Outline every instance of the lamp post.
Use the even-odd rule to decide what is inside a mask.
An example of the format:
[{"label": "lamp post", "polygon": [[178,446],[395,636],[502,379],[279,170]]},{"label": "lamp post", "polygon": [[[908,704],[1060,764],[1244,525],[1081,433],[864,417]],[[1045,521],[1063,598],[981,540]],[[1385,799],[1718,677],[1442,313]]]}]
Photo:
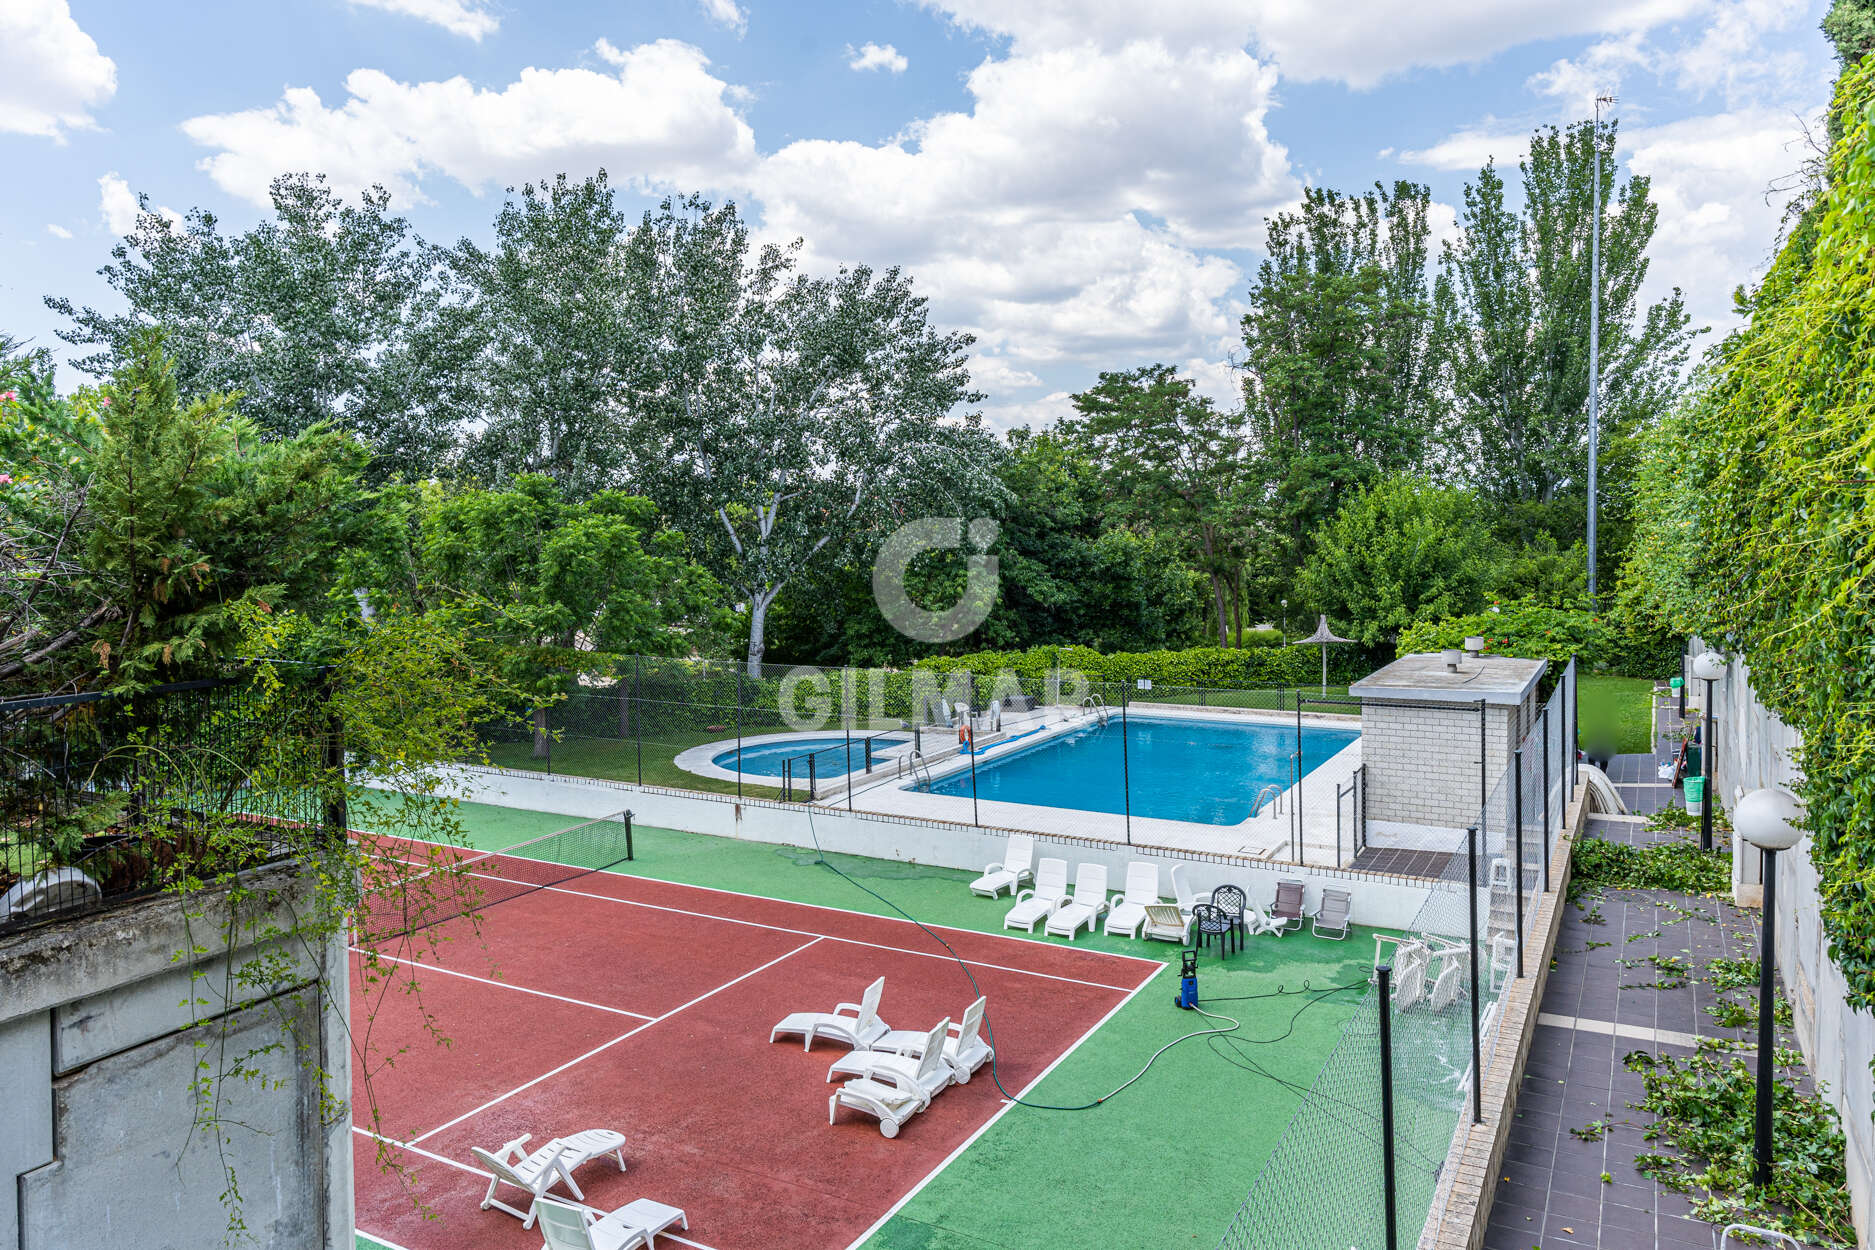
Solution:
[{"label": "lamp post", "polygon": [[1282,613],[1282,627],[1283,645],[1288,646],[1286,624],[1287,599],[1285,598],[1280,601]]},{"label": "lamp post", "polygon": [[1717,652],[1705,651],[1693,660],[1693,675],[1705,682],[1705,697],[1703,711],[1703,731],[1701,735],[1700,765],[1703,795],[1701,814],[1701,850],[1707,852],[1712,851],[1712,810],[1714,801],[1712,757],[1713,753],[1713,683],[1726,673],[1726,662]]},{"label": "lamp post", "polygon": [[1755,1130],[1755,1183],[1762,1188],[1770,1183],[1772,1164],[1774,983],[1775,971],[1775,873],[1777,853],[1794,846],[1801,836],[1802,803],[1788,791],[1777,787],[1755,790],[1742,797],[1734,812],[1734,826],[1741,837],[1761,851],[1763,886]]}]

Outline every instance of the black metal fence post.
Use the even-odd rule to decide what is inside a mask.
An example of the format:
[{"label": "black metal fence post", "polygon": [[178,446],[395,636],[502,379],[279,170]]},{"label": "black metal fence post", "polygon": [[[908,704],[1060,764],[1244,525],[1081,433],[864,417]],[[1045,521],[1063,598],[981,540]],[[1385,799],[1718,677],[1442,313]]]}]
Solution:
[{"label": "black metal fence post", "polygon": [[737,764],[737,799],[743,798],[742,774],[743,770],[742,752],[741,707],[743,698],[742,689],[742,668],[738,665],[736,669],[736,693],[735,720],[737,744],[736,760]]},{"label": "black metal fence post", "polygon": [[642,678],[642,659],[634,656],[633,701],[633,723],[635,739],[636,775],[638,784],[643,785],[642,748],[643,711]]},{"label": "black metal fence post", "polygon": [[1551,733],[1550,726],[1553,709],[1560,703],[1560,699],[1553,699],[1544,707],[1542,723],[1542,767],[1543,789],[1542,799],[1543,841],[1541,870],[1542,888],[1545,893],[1551,890],[1551,861],[1553,854],[1551,835],[1551,794],[1552,780],[1551,757]]},{"label": "black metal fence post", "polygon": [[1566,739],[1570,749],[1569,791],[1572,799],[1579,784],[1580,742],[1579,705],[1579,658],[1572,655],[1569,666],[1570,706],[1570,732]]},{"label": "black metal fence post", "polygon": [[1715,737],[1713,705],[1714,682],[1708,679],[1705,683],[1705,694],[1700,756],[1701,777],[1703,782],[1700,827],[1700,843],[1702,851],[1710,853],[1713,849],[1712,814],[1715,803],[1714,775]]},{"label": "black metal fence post", "polygon": [[1302,695],[1299,689],[1296,693],[1296,744],[1294,756],[1294,779],[1293,826],[1294,830],[1293,851],[1295,862],[1299,865],[1304,863],[1306,829],[1304,825],[1303,802]]},{"label": "black metal fence post", "polygon": [[1514,839],[1514,927],[1517,960],[1516,977],[1521,979],[1524,974],[1523,879],[1523,798],[1522,769],[1523,747],[1515,748],[1513,769]]},{"label": "black metal fence post", "polygon": [[1128,745],[1128,724],[1127,709],[1129,701],[1127,687],[1122,683],[1120,690],[1122,721],[1121,735],[1123,774],[1123,807],[1125,822],[1125,837],[1127,845],[1132,846],[1130,818],[1130,765]]},{"label": "black metal fence post", "polygon": [[333,670],[327,669],[322,678],[320,688],[326,711],[326,729],[322,763],[327,776],[327,797],[323,810],[327,836],[340,843],[349,837],[349,817],[346,793],[346,758],[344,724],[342,716],[335,708],[336,679]]},{"label": "black metal fence post", "polygon": [[1468,828],[1468,905],[1471,946],[1470,969],[1470,1012],[1472,1059],[1473,1124],[1483,1124],[1482,1105],[1480,1007],[1480,964],[1483,954],[1479,941],[1477,895],[1478,887],[1478,825]]},{"label": "black metal fence post", "polygon": [[1391,1017],[1391,964],[1381,964],[1376,968],[1381,1078],[1381,1124],[1383,1167],[1383,1198],[1386,1242],[1387,1250],[1397,1250],[1397,1235],[1395,1143]]},{"label": "black metal fence post", "polygon": [[976,703],[976,685],[974,672],[969,672],[967,704],[965,711],[965,725],[969,728],[968,743],[971,777],[973,824],[981,826],[977,786],[976,752],[974,738],[974,718]]}]

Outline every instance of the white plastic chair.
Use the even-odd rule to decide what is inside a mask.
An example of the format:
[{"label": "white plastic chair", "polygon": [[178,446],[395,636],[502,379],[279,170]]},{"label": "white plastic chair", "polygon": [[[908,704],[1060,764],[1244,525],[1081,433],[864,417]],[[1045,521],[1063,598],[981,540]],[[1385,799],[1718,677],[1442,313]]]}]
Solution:
[{"label": "white plastic chair", "polygon": [[1147,920],[1146,906],[1159,902],[1159,872],[1157,864],[1141,861],[1128,863],[1125,892],[1112,897],[1104,930],[1108,935],[1138,937]]},{"label": "white plastic chair", "polygon": [[1034,841],[1028,834],[1012,834],[1009,838],[1003,862],[987,864],[982,876],[970,883],[972,893],[995,899],[1006,889],[1014,894],[1024,882],[1033,880]]},{"label": "white plastic chair", "polygon": [[[627,1169],[622,1154],[624,1135],[611,1130],[589,1130],[568,1139],[552,1139],[534,1151],[523,1154],[523,1149],[533,1135],[525,1134],[504,1144],[494,1153],[472,1145],[469,1152],[493,1174],[480,1210],[499,1209],[523,1220],[522,1228],[531,1228],[535,1222],[538,1204],[555,1182],[563,1182],[575,1198],[584,1200],[572,1170],[606,1154],[614,1154],[621,1173]],[[525,1212],[496,1198],[498,1188],[504,1184],[530,1193],[530,1207]]]},{"label": "white plastic chair", "polygon": [[543,1197],[538,1203],[545,1250],[646,1250],[654,1245],[657,1234],[676,1223],[688,1231],[687,1217],[683,1210],[647,1199],[638,1199],[608,1214],[601,1215],[590,1209]]},{"label": "white plastic chair", "polygon": [[1108,875],[1105,864],[1088,863],[1078,866],[1072,897],[1054,910],[1047,919],[1045,929],[1046,934],[1073,939],[1081,927],[1086,926],[1091,930],[1096,919],[1108,909],[1107,887]]},{"label": "white plastic chair", "polygon": [[888,1026],[878,1018],[877,1009],[883,992],[884,978],[880,977],[867,987],[859,1004],[839,1003],[832,1013],[803,1012],[790,1014],[777,1024],[771,1032],[771,1043],[784,1034],[800,1033],[804,1040],[803,1050],[809,1050],[817,1037],[840,1042],[851,1048],[864,1048],[889,1031]]},{"label": "white plastic chair", "polygon": [[[960,1023],[949,1026],[953,1035],[943,1041],[943,1059],[950,1066],[957,1084],[967,1083],[974,1072],[993,1056],[993,1048],[981,1039],[980,1030],[986,1007],[986,998],[980,997],[967,1007]],[[889,1052],[921,1058],[928,1033],[894,1029],[869,1047],[872,1052]]]},{"label": "white plastic chair", "polygon": [[1067,865],[1064,859],[1042,858],[1037,865],[1035,883],[1032,888],[1018,892],[1015,897],[1015,904],[1005,917],[1004,929],[1019,928],[1032,933],[1036,924],[1050,917],[1056,908],[1067,900]]},{"label": "white plastic chair", "polygon": [[947,1018],[928,1032],[921,1057],[914,1064],[907,1057],[865,1052],[874,1061],[861,1078],[848,1081],[829,1098],[829,1124],[836,1124],[838,1111],[843,1106],[876,1117],[883,1137],[896,1137],[902,1124],[929,1106],[934,1095],[950,1082],[950,1069],[942,1058],[943,1039],[951,1024]]}]

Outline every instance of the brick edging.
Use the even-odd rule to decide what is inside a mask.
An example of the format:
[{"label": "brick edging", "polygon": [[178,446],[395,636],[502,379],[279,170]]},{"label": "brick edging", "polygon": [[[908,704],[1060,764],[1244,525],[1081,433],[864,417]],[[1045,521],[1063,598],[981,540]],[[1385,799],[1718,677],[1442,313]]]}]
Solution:
[{"label": "brick edging", "polygon": [[1534,948],[1526,944],[1526,958],[1536,955],[1535,973],[1511,981],[1502,995],[1499,1022],[1485,1061],[1482,1085],[1484,1121],[1476,1126],[1470,1122],[1469,1107],[1462,1108],[1439,1187],[1445,1198],[1442,1208],[1437,1201],[1419,1240],[1419,1250],[1481,1250],[1496,1189],[1495,1179],[1503,1162],[1517,1096],[1561,926],[1562,908],[1570,880],[1571,849],[1586,827],[1586,782],[1573,797],[1550,858],[1552,890],[1538,895],[1535,909],[1528,917]]}]

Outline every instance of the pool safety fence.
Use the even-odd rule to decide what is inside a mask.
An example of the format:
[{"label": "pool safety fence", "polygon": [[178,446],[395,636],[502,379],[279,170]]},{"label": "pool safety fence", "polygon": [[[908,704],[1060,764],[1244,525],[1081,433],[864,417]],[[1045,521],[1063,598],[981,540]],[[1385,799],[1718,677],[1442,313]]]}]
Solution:
[{"label": "pool safety fence", "polygon": [[[1550,885],[1547,870],[1574,786],[1577,665],[1572,659],[1521,738],[1508,766],[1491,782],[1463,852],[1451,857],[1411,925],[1396,934],[1374,934],[1374,989],[1366,995],[1298,1106],[1219,1244],[1220,1250],[1261,1250],[1272,1245],[1303,1250],[1380,1250],[1415,1245],[1444,1222],[1451,1177],[1448,1153],[1456,1127],[1483,1119],[1481,1059],[1492,1053],[1506,993],[1517,978],[1534,975],[1541,952],[1524,929]],[[1390,968],[1385,1025],[1378,969]],[[1396,1218],[1397,1234],[1389,1236],[1389,1210]]]},{"label": "pool safety fence", "polygon": [[189,879],[202,879],[283,859],[324,836],[343,836],[346,824],[343,730],[329,697],[328,672],[316,666],[271,665],[264,683],[257,665],[129,693],[67,692],[0,699],[0,933],[122,905]]},{"label": "pool safety fence", "polygon": [[[972,823],[1023,827],[1025,805],[1038,832],[1101,836],[1124,842],[1162,840],[1168,822],[1193,823],[1178,807],[1188,777],[1167,772],[1168,749],[1153,751],[1141,735],[1173,719],[1202,723],[1257,722],[1286,734],[1278,761],[1216,753],[1219,774],[1244,779],[1255,766],[1260,784],[1199,818],[1233,831],[1208,838],[1205,848],[1325,867],[1346,865],[1366,842],[1365,774],[1350,760],[1330,774],[1310,771],[1323,763],[1324,726],[1353,728],[1359,702],[1322,695],[1316,687],[1239,689],[1093,681],[1070,669],[1037,675],[764,665],[752,675],[742,663],[638,657],[571,684],[562,699],[481,728],[486,761],[500,766],[762,798],[914,812],[903,791],[938,797],[922,806]],[[1091,781],[1076,808],[996,799],[982,769],[1068,734],[1103,735],[1114,767]]]}]

